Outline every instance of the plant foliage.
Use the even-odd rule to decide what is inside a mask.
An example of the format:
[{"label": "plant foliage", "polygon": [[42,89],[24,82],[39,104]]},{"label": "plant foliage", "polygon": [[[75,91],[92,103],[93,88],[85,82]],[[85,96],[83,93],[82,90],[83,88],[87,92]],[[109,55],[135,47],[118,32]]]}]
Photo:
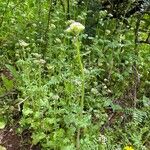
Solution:
[{"label": "plant foliage", "polygon": [[[150,128],[149,124],[150,118],[150,10],[150,4],[148,0],[138,1],[100,1],[96,0],[92,1],[60,0],[30,0],[26,1],[10,0],[0,0],[0,11],[1,15],[0,22],[1,29],[0,34],[0,105],[0,125],[2,129],[7,124],[19,124],[19,132],[27,131],[31,133],[32,144],[35,145],[39,144],[45,150],[111,150],[127,149],[146,150],[150,149]],[[80,32],[79,26],[85,31]],[[69,33],[65,32],[69,29]]]}]

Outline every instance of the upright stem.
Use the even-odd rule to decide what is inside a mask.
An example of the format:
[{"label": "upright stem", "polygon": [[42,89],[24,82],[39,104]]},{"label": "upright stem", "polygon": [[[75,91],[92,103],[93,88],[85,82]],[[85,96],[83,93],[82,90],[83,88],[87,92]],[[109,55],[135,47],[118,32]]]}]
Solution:
[{"label": "upright stem", "polygon": [[[81,93],[80,110],[81,109],[79,113],[79,116],[81,120],[83,114],[82,114],[84,107],[84,102],[85,88],[85,80],[84,69],[81,56],[80,51],[80,43],[78,37],[76,37],[75,45],[77,53],[77,61],[78,61],[81,73],[82,82]],[[78,150],[80,147],[80,127],[78,127],[77,131],[77,135],[76,144]]]},{"label": "upright stem", "polygon": [[[133,95],[133,107],[136,108],[137,93],[137,90],[140,82],[140,78],[138,73],[137,60],[135,60],[133,64],[133,70],[134,80]],[[138,43],[139,29],[142,16],[143,15],[139,15],[137,19],[135,30],[135,42],[134,53],[137,58],[138,56]]]},{"label": "upright stem", "polygon": [[43,57],[44,59],[47,51],[48,45],[49,36],[48,35],[50,22],[51,16],[52,4],[52,0],[50,0],[49,3],[49,7],[47,19],[47,26],[46,26],[44,38],[45,42],[44,48],[42,54],[43,52]]}]

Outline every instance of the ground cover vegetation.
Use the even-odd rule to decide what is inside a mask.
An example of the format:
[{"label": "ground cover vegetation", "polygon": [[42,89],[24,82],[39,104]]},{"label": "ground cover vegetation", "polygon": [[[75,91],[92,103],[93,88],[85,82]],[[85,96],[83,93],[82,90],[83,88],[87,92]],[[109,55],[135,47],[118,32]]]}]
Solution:
[{"label": "ground cover vegetation", "polygon": [[[60,0],[1,0],[0,5],[0,98],[0,149],[16,150],[40,149],[43,150],[145,150],[150,150],[150,48],[150,0],[144,0]],[[10,138],[16,144],[14,149],[10,143],[7,138]],[[13,138],[10,133],[4,136],[8,129],[13,133]],[[15,134],[19,138],[14,138]]]}]

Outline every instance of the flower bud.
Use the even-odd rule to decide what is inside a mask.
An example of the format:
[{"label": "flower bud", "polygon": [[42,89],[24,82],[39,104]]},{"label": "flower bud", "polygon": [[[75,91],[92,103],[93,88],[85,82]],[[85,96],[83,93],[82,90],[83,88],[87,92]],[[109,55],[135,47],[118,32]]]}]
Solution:
[{"label": "flower bud", "polygon": [[78,34],[82,32],[85,28],[81,23],[77,22],[73,22],[65,31],[69,33],[73,33],[77,35]]}]

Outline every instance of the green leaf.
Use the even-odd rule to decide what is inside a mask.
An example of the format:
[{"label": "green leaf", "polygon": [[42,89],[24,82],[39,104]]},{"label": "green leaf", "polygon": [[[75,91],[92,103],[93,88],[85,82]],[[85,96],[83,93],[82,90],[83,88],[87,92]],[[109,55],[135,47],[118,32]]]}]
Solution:
[{"label": "green leaf", "polygon": [[32,137],[33,141],[32,140],[33,144],[37,144],[39,142],[43,139],[46,138],[46,134],[43,132],[39,132],[37,133],[33,133]]},{"label": "green leaf", "polygon": [[23,109],[23,113],[25,116],[29,116],[28,115],[33,113],[33,110],[29,108],[25,108]]},{"label": "green leaf", "polygon": [[68,145],[70,146],[64,146],[60,149],[63,150],[75,150],[74,146],[72,145]]},{"label": "green leaf", "polygon": [[0,150],[8,150],[6,148],[0,145]]},{"label": "green leaf", "polygon": [[2,118],[0,118],[0,129],[4,129],[6,125],[6,123],[4,119]]},{"label": "green leaf", "polygon": [[15,68],[13,66],[6,64],[8,65],[5,65],[10,71],[15,78],[18,79],[19,75]]},{"label": "green leaf", "polygon": [[0,87],[0,96],[4,95],[6,91],[4,87]]},{"label": "green leaf", "polygon": [[150,105],[149,100],[150,99],[145,96],[143,96],[143,103],[144,107],[149,107]]},{"label": "green leaf", "polygon": [[8,78],[4,76],[0,77],[2,78],[3,84],[4,86],[7,90],[8,91],[12,89],[13,89],[13,85],[14,87],[13,82],[14,81],[7,79]]}]

